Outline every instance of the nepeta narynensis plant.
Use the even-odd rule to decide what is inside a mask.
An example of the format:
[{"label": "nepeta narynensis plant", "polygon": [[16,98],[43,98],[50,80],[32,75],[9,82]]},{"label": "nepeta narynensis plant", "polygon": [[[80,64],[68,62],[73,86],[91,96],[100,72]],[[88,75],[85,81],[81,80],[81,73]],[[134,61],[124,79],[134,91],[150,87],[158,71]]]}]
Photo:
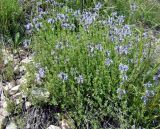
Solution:
[{"label": "nepeta narynensis plant", "polygon": [[[68,26],[74,23],[65,11],[63,13],[59,13],[50,19],[41,19],[42,27],[38,27],[38,31],[33,38],[33,43],[32,47],[35,52],[35,62],[40,63],[38,68],[35,64],[35,73],[31,76],[35,75],[33,79],[38,79],[43,83],[35,83],[33,87],[37,87],[43,88],[49,92],[49,97],[46,102],[54,106],[58,106],[61,110],[69,113],[69,114],[75,121],[77,128],[103,128],[111,127],[130,128],[134,126],[137,128],[143,127],[148,128],[156,127],[158,123],[159,117],[156,117],[156,112],[159,116],[159,106],[158,102],[159,94],[159,73],[156,73],[157,68],[156,64],[152,64],[151,60],[152,48],[152,42],[148,36],[144,33],[143,33],[134,26],[125,24],[125,17],[119,15],[115,12],[111,14],[111,16],[106,19],[101,19],[99,13],[85,12],[76,17],[79,22],[79,32],[75,32]],[[73,15],[75,12],[70,11]]]}]

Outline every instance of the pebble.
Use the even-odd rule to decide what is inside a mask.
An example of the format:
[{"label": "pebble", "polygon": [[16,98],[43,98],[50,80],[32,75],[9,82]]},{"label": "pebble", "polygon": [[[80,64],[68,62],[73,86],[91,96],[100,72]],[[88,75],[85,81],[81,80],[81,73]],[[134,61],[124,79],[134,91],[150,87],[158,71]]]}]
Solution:
[{"label": "pebble", "polygon": [[19,90],[20,86],[21,85],[18,85],[10,89],[9,94],[12,95],[16,94]]},{"label": "pebble", "polygon": [[7,91],[11,89],[11,88],[15,86],[15,82],[13,81],[11,82],[6,82],[3,88]]},{"label": "pebble", "polygon": [[26,67],[22,65],[22,66],[19,67],[19,71],[22,72],[22,71],[26,71]]},{"label": "pebble", "polygon": [[62,129],[60,127],[52,125],[51,125],[46,129]]},{"label": "pebble", "polygon": [[17,93],[12,96],[13,99],[17,99],[21,97],[22,95],[22,93],[20,92]]},{"label": "pebble", "polygon": [[31,62],[33,60],[29,58],[26,58],[24,59],[20,62],[26,64]]},{"label": "pebble", "polygon": [[11,121],[9,125],[7,125],[6,129],[17,129],[17,127],[15,123],[16,122]]},{"label": "pebble", "polygon": [[28,101],[24,104],[26,105],[26,109],[27,109],[32,105],[30,101],[29,103]]},{"label": "pebble", "polygon": [[27,83],[27,81],[26,77],[22,76],[22,78],[16,80],[16,85],[22,85],[26,83]]},{"label": "pebble", "polygon": [[[25,83],[27,82],[26,75],[26,67],[22,64],[26,64],[31,62],[32,60],[33,62],[32,56],[27,57],[27,52],[23,50],[18,50],[20,51],[13,54],[10,52],[4,49],[3,52],[4,57],[3,59],[3,63],[5,64],[0,64],[0,68],[6,67],[5,66],[6,63],[6,66],[9,61],[13,61],[14,73],[14,80],[10,81],[10,82],[3,80],[2,81],[0,84],[0,87],[7,91],[8,91],[9,95],[11,95],[11,98],[14,100],[15,104],[19,104],[21,101],[21,97],[23,97],[21,92],[19,92],[20,85]],[[0,128],[6,123],[5,120],[5,119],[8,114],[8,112],[6,110],[7,104],[6,100],[6,96],[2,95],[4,94],[0,92]],[[5,129],[17,129],[17,127],[14,121],[12,120],[6,127]],[[26,108],[29,108],[31,106],[31,102],[27,101],[26,103],[25,101]],[[0,70],[1,72],[1,68]]]}]

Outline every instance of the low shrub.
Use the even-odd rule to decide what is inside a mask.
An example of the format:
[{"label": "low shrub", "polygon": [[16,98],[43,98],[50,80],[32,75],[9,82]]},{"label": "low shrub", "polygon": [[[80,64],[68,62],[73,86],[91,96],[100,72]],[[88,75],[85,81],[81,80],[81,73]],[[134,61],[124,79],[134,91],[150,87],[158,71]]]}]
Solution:
[{"label": "low shrub", "polygon": [[[133,25],[126,24],[126,21],[123,16],[119,15],[115,12],[110,14],[112,15],[106,19],[99,17],[98,12],[94,13],[88,11],[81,14],[80,13],[74,17],[77,21],[79,26],[78,32],[74,30],[74,20],[70,19],[70,16],[73,16],[74,12],[63,9],[59,12],[49,17],[46,15],[31,23],[36,32],[32,40],[33,41],[32,48],[35,53],[34,62],[30,67],[30,75],[27,88],[23,88],[27,91],[30,101],[37,105],[46,104],[58,107],[63,115],[65,111],[75,122],[76,128],[89,128],[94,129],[111,127],[116,128],[150,128],[157,127],[159,124],[160,115],[159,106],[159,89],[159,77],[158,64],[152,62],[153,49],[152,48],[153,43],[147,32]],[[36,99],[40,95],[45,99]]]}]

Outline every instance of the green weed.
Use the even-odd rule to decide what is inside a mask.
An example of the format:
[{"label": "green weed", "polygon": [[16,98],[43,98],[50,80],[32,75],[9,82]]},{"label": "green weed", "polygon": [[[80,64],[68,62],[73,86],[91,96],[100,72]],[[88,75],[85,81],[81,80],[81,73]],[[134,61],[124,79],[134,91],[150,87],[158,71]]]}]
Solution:
[{"label": "green weed", "polygon": [[13,41],[13,42],[17,42],[16,39],[17,32],[18,33],[20,33],[23,37],[24,33],[24,26],[23,28],[24,21],[24,17],[22,9],[20,6],[19,2],[16,0],[1,0],[0,3],[0,18],[1,16],[0,23],[0,27],[1,25],[0,32],[1,34],[9,36]]}]

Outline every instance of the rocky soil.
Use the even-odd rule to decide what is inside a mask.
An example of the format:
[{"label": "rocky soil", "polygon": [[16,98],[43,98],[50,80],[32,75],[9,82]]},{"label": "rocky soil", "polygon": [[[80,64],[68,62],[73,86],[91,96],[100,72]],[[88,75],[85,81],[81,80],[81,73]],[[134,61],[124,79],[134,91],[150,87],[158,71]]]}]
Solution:
[{"label": "rocky soil", "polygon": [[[32,106],[31,102],[27,101],[27,99],[25,93],[23,93],[21,89],[27,82],[28,71],[26,69],[26,65],[29,63],[33,62],[33,54],[27,50],[21,48],[15,53],[10,50],[10,49],[5,48],[2,50],[3,60],[3,64],[1,64],[0,93],[0,129],[24,129],[19,126],[19,122],[16,121],[15,117],[24,118],[23,121],[22,119],[25,129],[44,129],[48,127],[47,129],[69,129],[70,127],[66,121],[64,120],[59,121],[57,115],[57,111],[58,109],[50,107],[51,106],[40,108],[39,108]],[[13,73],[12,77],[8,80],[3,77],[4,75],[4,71],[9,63],[10,62],[12,62],[11,67],[12,67],[11,71],[13,71]],[[16,107],[18,106],[21,105],[22,111],[20,114],[11,113],[7,110],[11,108],[16,112],[17,108]],[[15,103],[13,104],[12,102],[9,106],[8,100],[9,102],[11,101]]]},{"label": "rocky soil", "polygon": [[[13,121],[8,125],[4,125],[8,123],[9,123],[9,118],[7,119],[10,115],[7,110],[7,101],[10,100],[14,101],[16,105],[20,105],[18,104],[23,103],[25,96],[26,98],[25,94],[20,91],[21,86],[22,86],[27,82],[26,78],[27,76],[27,72],[25,67],[25,63],[26,64],[32,61],[33,61],[32,58],[31,53],[29,56],[29,52],[25,51],[26,50],[20,49],[18,53],[14,54],[9,50],[8,49],[4,49],[2,50],[3,54],[3,66],[2,70],[5,69],[10,61],[12,62],[11,66],[13,69],[13,75],[10,80],[7,80],[3,78],[3,70],[0,84],[0,116],[1,114],[0,124],[2,129],[6,127],[6,129],[14,129],[16,128],[16,126]],[[30,102],[25,102],[25,108],[28,108],[31,104]]]}]

